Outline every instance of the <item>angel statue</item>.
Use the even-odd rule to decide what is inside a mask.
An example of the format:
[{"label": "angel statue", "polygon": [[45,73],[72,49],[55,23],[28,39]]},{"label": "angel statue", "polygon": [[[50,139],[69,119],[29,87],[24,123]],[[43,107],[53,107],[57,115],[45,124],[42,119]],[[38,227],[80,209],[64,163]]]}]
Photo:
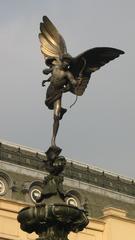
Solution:
[{"label": "angel statue", "polygon": [[41,51],[43,54],[45,59],[45,63],[49,68],[44,69],[42,73],[46,75],[51,74],[47,80],[43,80],[42,86],[45,86],[45,83],[48,82],[50,83],[47,89],[45,103],[48,108],[54,111],[53,132],[51,142],[51,148],[58,148],[56,145],[56,138],[59,126],[59,123],[65,113],[68,110],[62,107],[62,97],[63,93],[67,92],[71,92],[77,96],[82,96],[90,80],[91,74],[110,61],[125,53],[121,50],[117,49],[108,47],[99,47],[90,49],[80,54],[76,57],[72,57],[67,51],[66,45],[64,40],[56,28],[46,15],[43,18],[43,22],[40,23],[40,29],[39,38],[41,45]]}]

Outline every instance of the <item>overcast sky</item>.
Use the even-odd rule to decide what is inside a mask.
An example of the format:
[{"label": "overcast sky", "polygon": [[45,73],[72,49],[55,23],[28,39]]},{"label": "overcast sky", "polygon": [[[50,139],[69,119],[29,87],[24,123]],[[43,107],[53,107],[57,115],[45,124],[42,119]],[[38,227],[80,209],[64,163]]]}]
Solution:
[{"label": "overcast sky", "polygon": [[44,104],[45,94],[46,88],[41,88],[41,82],[45,78],[42,72],[44,65],[44,59],[40,52],[38,36],[39,30],[39,25],[43,15],[47,15],[56,26],[64,37],[67,45],[68,51],[72,56],[76,56],[84,50],[98,46],[112,47],[121,49],[125,51],[124,55],[105,66],[93,74],[88,87],[84,95],[79,98],[75,106],[69,109],[69,106],[75,101],[75,96],[67,93],[64,97],[63,103],[69,110],[61,123],[57,140],[57,143],[63,150],[62,154],[71,159],[112,171],[129,177],[134,178],[135,174],[135,68],[134,64],[135,46],[135,0],[124,0],[70,0],[66,1],[60,0],[0,0],[0,117],[0,137],[1,139],[45,151],[49,147],[50,143],[52,128],[52,112],[47,109]]}]

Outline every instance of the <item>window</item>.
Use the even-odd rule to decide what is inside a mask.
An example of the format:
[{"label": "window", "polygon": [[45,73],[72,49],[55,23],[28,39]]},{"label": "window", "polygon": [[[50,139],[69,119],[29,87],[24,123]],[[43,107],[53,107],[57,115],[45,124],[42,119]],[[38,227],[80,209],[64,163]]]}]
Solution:
[{"label": "window", "polygon": [[70,205],[77,207],[78,205],[78,204],[75,198],[71,197],[69,198],[67,198],[66,202],[69,206]]},{"label": "window", "polygon": [[5,194],[6,192],[6,186],[3,180],[0,179],[0,196]]},{"label": "window", "polygon": [[37,188],[33,188],[30,192],[30,196],[33,202],[37,202],[35,201],[38,200],[41,196],[41,191]]}]

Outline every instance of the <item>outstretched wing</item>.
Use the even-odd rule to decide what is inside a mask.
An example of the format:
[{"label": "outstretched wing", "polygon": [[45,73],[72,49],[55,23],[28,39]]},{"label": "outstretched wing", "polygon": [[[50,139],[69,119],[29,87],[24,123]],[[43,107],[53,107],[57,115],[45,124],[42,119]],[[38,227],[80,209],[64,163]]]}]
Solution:
[{"label": "outstretched wing", "polygon": [[72,92],[79,96],[83,94],[88,84],[90,77],[91,73],[99,69],[106,64],[111,61],[118,57],[122,54],[124,54],[125,53],[121,50],[113,48],[103,47],[98,47],[100,48],[96,48],[90,49],[86,51],[74,58],[73,58],[71,66],[71,71],[75,77],[78,77],[81,72],[82,77],[84,77],[84,81],[78,86],[73,89]]},{"label": "outstretched wing", "polygon": [[44,55],[46,57],[52,57],[57,58],[61,57],[68,52],[67,51],[67,50],[65,42],[63,38],[59,33],[55,26],[53,24],[46,15],[43,18],[43,22],[40,23],[40,29],[39,38],[41,45],[41,51]]}]

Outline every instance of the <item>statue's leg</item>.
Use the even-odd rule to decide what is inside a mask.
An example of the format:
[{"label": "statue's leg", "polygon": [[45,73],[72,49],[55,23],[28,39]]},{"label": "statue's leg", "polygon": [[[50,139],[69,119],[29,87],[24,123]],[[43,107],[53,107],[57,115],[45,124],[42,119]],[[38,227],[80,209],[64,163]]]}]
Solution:
[{"label": "statue's leg", "polygon": [[57,100],[54,102],[54,118],[53,129],[53,133],[52,137],[51,144],[52,147],[56,147],[56,143],[55,142],[57,133],[59,128],[59,124],[61,111],[61,98]]}]

